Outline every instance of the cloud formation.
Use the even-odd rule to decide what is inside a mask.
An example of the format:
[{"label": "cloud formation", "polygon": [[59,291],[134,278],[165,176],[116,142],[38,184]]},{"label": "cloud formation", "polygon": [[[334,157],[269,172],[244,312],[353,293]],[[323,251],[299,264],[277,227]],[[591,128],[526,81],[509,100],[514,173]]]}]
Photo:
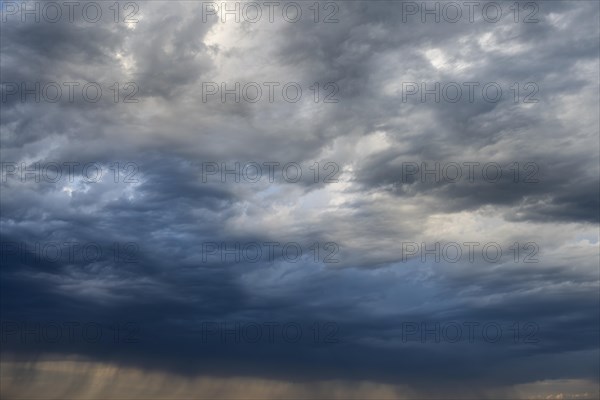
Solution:
[{"label": "cloud formation", "polygon": [[[531,396],[560,393],[598,393],[600,165],[599,79],[600,9],[595,1],[518,2],[518,16],[510,2],[481,2],[470,21],[467,6],[458,3],[465,16],[455,23],[422,14],[421,3],[393,1],[321,2],[318,15],[310,2],[296,2],[303,16],[295,23],[290,2],[282,1],[269,22],[266,5],[258,22],[230,15],[225,23],[213,11],[223,3],[143,1],[120,5],[117,23],[109,3],[101,3],[102,19],[95,23],[79,11],[54,23],[21,15],[21,3],[3,1],[0,42],[2,81],[1,162],[1,281],[2,347],[9,366],[51,355],[58,363],[75,354],[90,363],[90,377],[103,365],[184,379],[280,381],[287,389],[255,393],[341,394],[354,381],[357,392],[373,397]],[[501,7],[503,18],[491,23],[495,6]],[[337,382],[321,393],[318,381]],[[59,86],[62,97],[49,102]],[[456,243],[463,256],[455,262]],[[463,96],[454,102],[457,86]]]}]

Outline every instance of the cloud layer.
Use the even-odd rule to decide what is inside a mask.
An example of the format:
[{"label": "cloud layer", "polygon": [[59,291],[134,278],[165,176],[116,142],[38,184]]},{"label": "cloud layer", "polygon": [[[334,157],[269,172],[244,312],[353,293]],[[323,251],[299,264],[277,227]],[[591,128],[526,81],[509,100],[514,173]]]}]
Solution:
[{"label": "cloud layer", "polygon": [[[22,15],[11,2],[3,2],[0,48],[2,54],[1,189],[1,295],[3,353],[22,361],[52,354],[59,360],[74,355],[96,363],[179,376],[290,382],[369,382],[359,389],[376,396],[497,396],[496,388],[506,396],[533,396],[545,391],[543,382],[569,382],[571,393],[584,393],[598,383],[599,240],[599,5],[594,1],[517,3],[499,2],[503,18],[491,23],[492,9],[484,3],[455,23],[421,14],[420,3],[355,1],[320,3],[318,16],[312,3],[298,2],[303,18],[290,22],[295,7],[281,1],[270,23],[265,5],[259,22],[219,20],[206,3],[147,1],[128,8],[122,2],[116,23],[108,3],[101,3],[103,18],[95,23],[77,9],[71,22],[65,15],[56,24]],[[90,81],[102,88],[102,97],[92,102],[96,86],[82,90]],[[262,337],[254,342],[247,336],[259,325]],[[51,340],[53,324],[60,325],[61,339]],[[59,101],[51,102],[56,85],[63,90]],[[463,89],[461,99],[454,101],[455,87]],[[85,327],[104,333],[98,340]],[[498,86],[503,96],[490,101]],[[455,262],[456,243],[463,256]],[[65,322],[75,326],[69,337]],[[463,329],[454,342],[456,325]]]}]

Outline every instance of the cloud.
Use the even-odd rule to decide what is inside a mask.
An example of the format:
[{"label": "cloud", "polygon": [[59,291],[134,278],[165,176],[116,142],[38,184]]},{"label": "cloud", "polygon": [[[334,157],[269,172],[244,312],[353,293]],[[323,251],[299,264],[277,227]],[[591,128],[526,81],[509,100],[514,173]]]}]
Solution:
[{"label": "cloud", "polygon": [[[502,21],[492,24],[476,13],[474,22],[421,22],[419,15],[406,15],[406,2],[359,2],[321,3],[321,18],[333,9],[337,23],[314,22],[312,9],[302,2],[304,17],[295,24],[280,18],[252,23],[204,19],[202,3],[139,2],[138,23],[115,23],[108,8],[104,20],[91,24],[82,17],[54,24],[11,17],[2,26],[1,202],[1,296],[3,352],[23,362],[54,354],[57,360],[32,366],[45,371],[33,390],[45,393],[46,368],[65,367],[69,376],[80,367],[63,360],[73,354],[86,359],[85,384],[51,389],[81,397],[121,392],[163,395],[162,389],[137,392],[156,378],[188,393],[198,390],[237,397],[251,392],[234,388],[250,385],[258,397],[329,396],[412,397],[577,395],[590,392],[598,377],[599,146],[598,91],[599,6],[592,2],[538,2],[537,23],[515,22],[508,8]],[[465,242],[479,242],[474,258],[454,262],[445,254],[407,254],[407,243],[429,249],[458,243],[467,257]],[[459,102],[407,94],[407,88],[434,88],[437,81],[443,87],[454,81],[465,90]],[[130,374],[138,385],[86,392],[105,368]],[[55,81],[65,90],[57,103],[14,92],[25,81],[29,88]],[[235,94],[206,96],[207,83],[231,90],[236,85],[263,89],[260,101],[235,100]],[[274,258],[235,257],[236,245],[279,243]],[[236,164],[263,166],[261,180],[235,177]],[[103,331],[102,340],[90,340],[82,330],[71,339],[64,322]],[[94,81],[103,89],[100,101],[89,101],[80,89]],[[489,82],[503,89],[501,100],[489,101],[480,89]],[[502,255],[492,262],[479,249],[489,242],[501,247]],[[292,103],[282,89],[291,82],[302,89],[301,99]],[[292,262],[280,251],[288,243],[302,248],[302,255]],[[258,325],[264,335],[258,342],[235,336]],[[454,182],[441,172],[454,163],[463,167],[461,178]],[[440,166],[437,179],[422,178],[423,163]],[[63,175],[55,181],[48,178],[48,165],[62,165]],[[63,336],[54,342],[43,337],[58,322]],[[136,341],[114,343],[115,325]],[[457,343],[445,336],[455,323],[464,330]],[[479,167],[492,164],[503,171],[496,180]],[[303,171],[296,182],[286,173],[290,162]],[[25,393],[20,381],[12,379],[7,394]],[[64,82],[78,82],[71,102]],[[465,82],[478,82],[470,102]],[[478,163],[472,180],[468,178],[466,163]],[[270,342],[267,324],[275,324],[278,334]],[[478,323],[471,343],[466,324]],[[25,367],[9,363],[10,376]],[[100,168],[102,175],[90,181],[88,174]],[[498,326],[503,337],[489,339]],[[207,177],[206,165],[219,168]],[[530,9],[521,1],[522,18]]]}]

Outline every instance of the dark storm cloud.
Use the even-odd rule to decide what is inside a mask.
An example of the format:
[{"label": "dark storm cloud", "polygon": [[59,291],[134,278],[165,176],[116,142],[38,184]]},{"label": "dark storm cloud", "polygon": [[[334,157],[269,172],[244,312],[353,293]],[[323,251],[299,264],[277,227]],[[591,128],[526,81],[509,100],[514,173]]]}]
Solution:
[{"label": "dark storm cloud", "polygon": [[401,197],[430,196],[442,199],[436,210],[455,211],[472,210],[488,205],[500,205],[512,207],[505,213],[508,220],[558,221],[577,221],[597,223],[599,219],[600,197],[597,190],[598,182],[596,174],[590,174],[590,166],[594,163],[594,159],[573,161],[559,159],[559,153],[555,162],[548,162],[548,156],[541,158],[537,155],[527,160],[508,160],[490,163],[486,160],[436,159],[432,162],[429,155],[425,161],[414,161],[414,156],[409,152],[403,155],[383,154],[370,157],[361,168],[358,180],[364,186],[391,192]]},{"label": "dark storm cloud", "polygon": [[[17,95],[2,101],[2,163],[97,162],[105,171],[104,179],[90,184],[78,171],[73,182],[21,181],[18,175],[2,175],[2,320],[27,322],[74,321],[110,324],[132,322],[138,329],[139,342],[116,346],[109,340],[99,341],[20,342],[15,334],[3,349],[26,358],[53,352],[187,374],[243,375],[301,380],[336,378],[410,384],[424,394],[466,393],[455,385],[470,385],[474,391],[547,379],[597,379],[598,331],[598,78],[599,11],[597,2],[539,2],[538,24],[514,23],[509,16],[500,22],[421,23],[417,17],[403,24],[401,2],[339,2],[338,23],[316,25],[309,17],[298,23],[223,24],[203,21],[198,3],[140,2],[140,21],[134,26],[109,22],[44,24],[14,20],[2,24],[2,82],[96,81],[107,87],[116,82],[136,82],[138,103],[115,103],[108,88],[100,102],[21,102]],[[473,263],[421,262],[419,257],[402,260],[402,242],[471,241],[511,243],[535,241],[540,247],[539,264],[510,263],[510,251],[496,265],[477,257]],[[494,162],[507,168],[514,162],[536,164],[538,183],[514,182],[510,172],[492,184],[479,175],[473,180],[425,182],[404,174],[402,163]],[[300,102],[202,102],[202,82],[300,82],[305,94]],[[502,101],[420,102],[417,95],[403,102],[403,82],[497,82],[505,90]],[[203,260],[203,243],[272,243],[299,242],[306,252],[300,262]],[[408,324],[453,322],[499,323],[505,334],[497,343],[484,340],[436,343],[402,339]],[[214,324],[207,340],[206,323],[298,323],[305,333],[300,341],[222,343]],[[273,182],[203,181],[202,163],[280,162]],[[96,243],[106,252],[95,260],[35,260],[35,243]],[[313,242],[339,244],[339,264],[314,263],[309,247]],[[337,83],[339,103],[313,103],[310,84]],[[338,182],[313,181],[311,165],[331,161],[339,167]],[[537,342],[514,343],[510,328],[515,323],[535,322]],[[538,103],[513,102],[512,84],[536,83]],[[136,182],[113,182],[113,162],[134,164]],[[114,243],[135,243],[135,263],[112,259]],[[336,327],[335,342],[314,342],[312,327],[316,323]],[[305,174],[294,184],[281,177],[281,164],[299,162]],[[18,253],[9,245],[26,243],[26,250]]]}]

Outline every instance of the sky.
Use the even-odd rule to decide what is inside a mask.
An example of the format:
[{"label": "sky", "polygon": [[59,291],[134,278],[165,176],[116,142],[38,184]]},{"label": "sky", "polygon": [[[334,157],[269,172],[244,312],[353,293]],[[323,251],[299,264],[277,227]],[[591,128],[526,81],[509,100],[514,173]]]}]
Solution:
[{"label": "sky", "polygon": [[139,399],[291,398],[450,399],[598,398],[600,368],[600,180],[600,5],[597,1],[473,2],[335,1],[219,2],[154,1],[0,2],[0,245],[1,395],[6,398]]}]

